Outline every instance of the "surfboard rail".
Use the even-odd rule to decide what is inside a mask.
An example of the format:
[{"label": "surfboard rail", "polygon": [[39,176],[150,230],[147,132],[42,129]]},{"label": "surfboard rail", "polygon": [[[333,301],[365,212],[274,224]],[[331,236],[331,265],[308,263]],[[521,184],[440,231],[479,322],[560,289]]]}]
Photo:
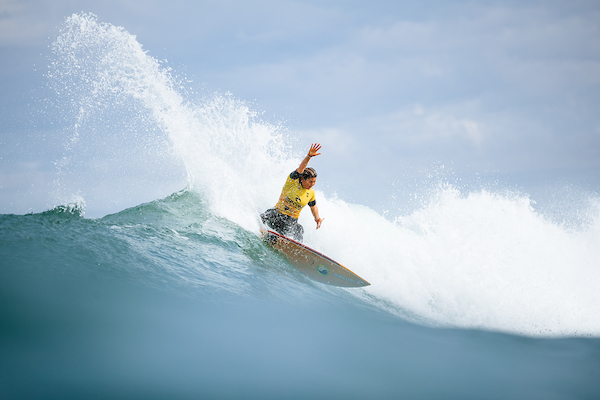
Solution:
[{"label": "surfboard rail", "polygon": [[299,242],[266,228],[261,228],[263,240],[268,243],[284,255],[290,264],[300,271],[316,281],[330,285],[344,287],[360,287],[369,286],[370,283],[339,263],[327,256]]}]

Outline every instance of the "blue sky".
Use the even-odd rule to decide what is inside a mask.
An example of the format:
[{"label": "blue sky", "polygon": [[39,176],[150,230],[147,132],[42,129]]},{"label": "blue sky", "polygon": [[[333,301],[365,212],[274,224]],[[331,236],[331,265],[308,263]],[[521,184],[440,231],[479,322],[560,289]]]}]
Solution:
[{"label": "blue sky", "polygon": [[[126,28],[156,59],[167,60],[175,73],[184,75],[206,90],[229,91],[237,98],[251,102],[266,120],[283,121],[300,143],[321,142],[327,152],[322,164],[335,190],[346,190],[358,180],[365,191],[377,191],[377,187],[398,181],[398,176],[419,175],[443,165],[464,176],[483,174],[540,174],[546,177],[587,175],[598,183],[600,167],[600,3],[596,1],[179,1],[0,1],[0,213],[38,211],[48,205],[44,195],[50,188],[58,150],[38,139],[45,121],[33,99],[40,94],[51,43],[65,18],[75,12],[92,12],[102,21]],[[349,171],[353,178],[340,183]]]}]

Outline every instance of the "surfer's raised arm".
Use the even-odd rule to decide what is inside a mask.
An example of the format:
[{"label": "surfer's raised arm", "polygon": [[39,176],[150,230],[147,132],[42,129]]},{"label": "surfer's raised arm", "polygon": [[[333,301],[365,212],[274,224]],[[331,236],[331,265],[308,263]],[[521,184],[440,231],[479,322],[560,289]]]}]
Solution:
[{"label": "surfer's raised arm", "polygon": [[[321,145],[317,143],[312,144],[306,157],[305,157],[296,171],[299,174],[303,175],[311,158],[321,154],[319,151],[321,149]],[[310,172],[304,179],[300,181],[301,185],[306,189],[312,188],[316,182],[316,172],[312,178],[313,169],[309,168]],[[315,221],[317,225],[315,229],[319,229],[324,218],[320,218],[318,208],[316,204],[312,205],[309,202],[309,205]]]},{"label": "surfer's raised arm", "polygon": [[319,151],[321,147],[321,145],[317,143],[313,144],[312,144],[307,155],[302,161],[298,168],[296,170],[299,174],[303,174],[303,173],[307,166],[311,158],[313,157],[322,154]]}]

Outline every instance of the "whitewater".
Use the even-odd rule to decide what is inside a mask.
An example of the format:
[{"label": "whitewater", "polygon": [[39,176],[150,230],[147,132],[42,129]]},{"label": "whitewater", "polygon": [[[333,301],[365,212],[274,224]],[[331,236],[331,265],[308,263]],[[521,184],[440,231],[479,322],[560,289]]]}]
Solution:
[{"label": "whitewater", "polygon": [[[275,204],[286,176],[297,167],[308,146],[283,124],[266,122],[252,106],[228,93],[196,93],[187,77],[178,77],[165,61],[155,60],[126,29],[102,22],[90,13],[70,15],[53,43],[47,78],[55,97],[47,102],[43,112],[56,114],[64,128],[56,136],[65,151],[56,159],[55,204],[43,213],[0,216],[3,282],[7,327],[4,344],[12,364],[12,383],[3,382],[8,394],[44,396],[15,377],[30,368],[39,382],[59,381],[55,396],[89,394],[88,388],[96,386],[100,397],[114,395],[117,387],[126,388],[139,397],[165,396],[264,397],[390,397],[429,398],[444,395],[463,398],[505,398],[509,397],[592,398],[600,389],[594,377],[600,373],[600,198],[597,193],[582,193],[574,221],[555,211],[542,212],[527,193],[485,188],[469,191],[449,182],[437,182],[418,208],[391,217],[315,186],[320,213],[327,221],[316,231],[308,211],[301,214],[306,244],[342,263],[372,284],[364,289],[339,289],[311,282],[260,240],[258,215]],[[85,208],[105,202],[117,206],[129,192],[146,192],[152,199],[98,218],[85,218]],[[179,188],[163,196],[152,188],[167,175]],[[34,331],[45,332],[43,351],[35,353]],[[112,178],[115,187],[94,184],[97,176]],[[87,359],[97,360],[91,369],[78,370]],[[53,358],[65,370],[51,372]],[[113,369],[120,356],[125,364]]]}]

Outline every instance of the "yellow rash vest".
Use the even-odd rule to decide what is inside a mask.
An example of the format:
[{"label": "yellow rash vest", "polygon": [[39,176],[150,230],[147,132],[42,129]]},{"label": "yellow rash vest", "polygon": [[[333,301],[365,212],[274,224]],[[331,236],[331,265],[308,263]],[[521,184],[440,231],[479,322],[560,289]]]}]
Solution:
[{"label": "yellow rash vest", "polygon": [[278,202],[275,207],[280,212],[296,219],[298,218],[303,207],[307,205],[307,204],[312,207],[316,204],[314,189],[304,189],[299,181],[301,176],[297,171],[293,171],[288,177],[282,191]]}]

